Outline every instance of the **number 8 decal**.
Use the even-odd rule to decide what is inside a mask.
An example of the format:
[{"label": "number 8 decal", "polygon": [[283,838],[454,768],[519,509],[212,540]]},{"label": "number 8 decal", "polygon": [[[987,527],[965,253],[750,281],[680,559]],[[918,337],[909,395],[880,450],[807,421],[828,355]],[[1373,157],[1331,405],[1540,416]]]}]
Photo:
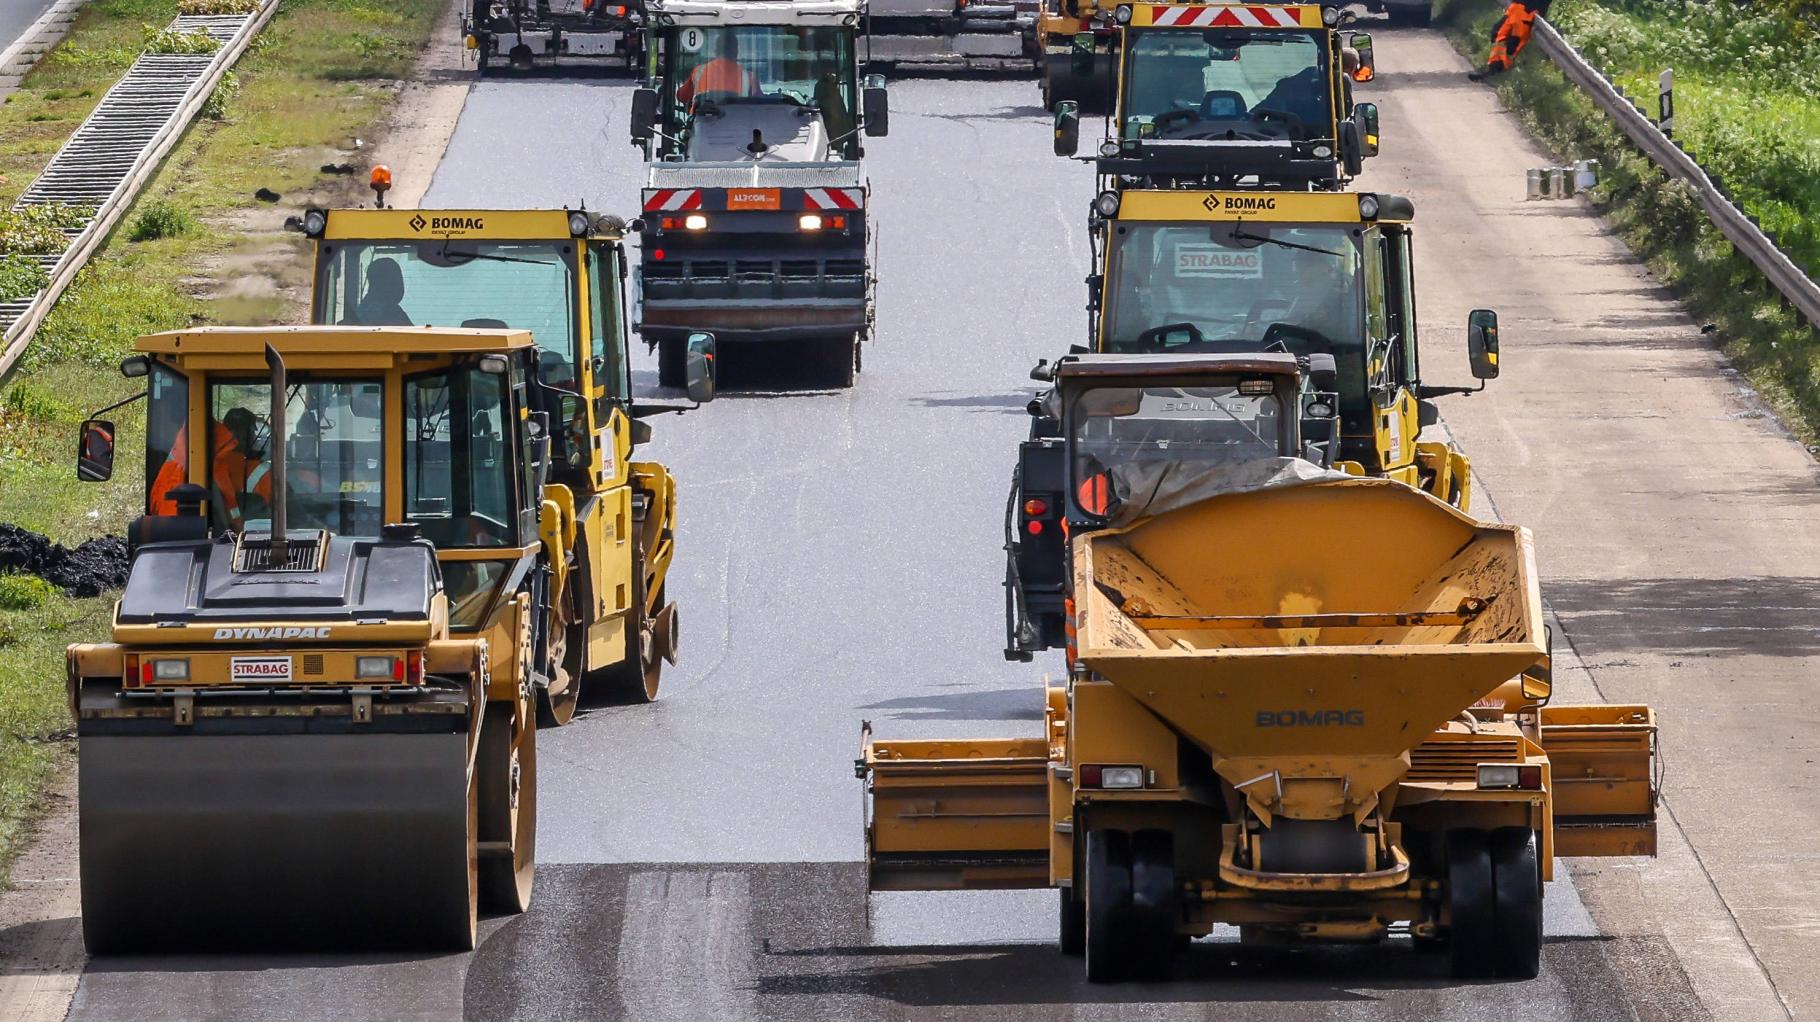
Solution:
[{"label": "number 8 decal", "polygon": [[686,52],[695,53],[701,49],[703,41],[703,32],[698,28],[691,27],[684,30],[681,41],[682,47]]}]

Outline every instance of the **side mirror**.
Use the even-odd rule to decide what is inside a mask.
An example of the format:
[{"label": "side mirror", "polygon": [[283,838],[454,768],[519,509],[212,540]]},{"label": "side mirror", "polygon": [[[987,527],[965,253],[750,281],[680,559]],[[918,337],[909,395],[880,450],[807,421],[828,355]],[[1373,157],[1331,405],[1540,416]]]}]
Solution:
[{"label": "side mirror", "polygon": [[1336,358],[1332,353],[1312,353],[1307,356],[1309,380],[1314,391],[1333,392],[1338,390]]},{"label": "side mirror", "polygon": [[91,419],[81,423],[77,469],[78,479],[85,482],[102,482],[111,478],[115,451],[115,425],[111,421]]},{"label": "side mirror", "polygon": [[1359,103],[1354,106],[1354,118],[1360,138],[1361,152],[1364,157],[1374,157],[1379,154],[1379,110],[1375,103]]},{"label": "side mirror", "polygon": [[1339,138],[1338,143],[1344,171],[1349,176],[1355,177],[1362,173],[1364,155],[1362,137],[1359,124],[1354,120],[1344,120],[1339,123],[1338,128]]},{"label": "side mirror", "polygon": [[1520,690],[1524,699],[1538,705],[1545,703],[1552,695],[1552,660],[1553,644],[1552,626],[1545,626],[1545,657],[1524,671],[1520,677]]},{"label": "side mirror", "polygon": [[1029,378],[1038,382],[1052,382],[1054,378],[1054,367],[1045,359],[1040,359],[1030,371]]},{"label": "side mirror", "polygon": [[641,87],[634,91],[631,104],[630,127],[632,145],[643,145],[652,135],[657,121],[659,97],[655,89]]},{"label": "side mirror", "polygon": [[1351,34],[1347,42],[1357,55],[1358,65],[1352,73],[1353,80],[1360,82],[1366,82],[1375,79],[1375,60],[1371,36],[1367,33],[1360,32]]},{"label": "side mirror", "polygon": [[685,367],[686,392],[690,400],[699,404],[704,404],[714,400],[717,376],[714,334],[708,333],[695,333],[688,336]]},{"label": "side mirror", "polygon": [[872,137],[882,137],[888,135],[889,119],[888,98],[883,75],[867,75],[862,90],[862,115],[865,135]]},{"label": "side mirror", "polygon": [[1054,152],[1058,157],[1073,157],[1078,152],[1079,136],[1079,105],[1077,101],[1067,100],[1057,103],[1054,118]]},{"label": "side mirror", "polygon": [[1497,378],[1500,372],[1498,357],[1499,346],[1497,314],[1491,310],[1480,309],[1470,312],[1468,327],[1468,345],[1471,373],[1475,379],[1488,380]]}]

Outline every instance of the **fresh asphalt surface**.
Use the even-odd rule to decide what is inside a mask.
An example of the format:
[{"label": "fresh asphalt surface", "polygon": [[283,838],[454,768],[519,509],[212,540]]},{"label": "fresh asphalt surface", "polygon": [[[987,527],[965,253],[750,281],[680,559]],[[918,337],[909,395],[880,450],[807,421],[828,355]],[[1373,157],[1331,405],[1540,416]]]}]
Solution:
[{"label": "fresh asphalt surface", "polygon": [[[1430,1018],[1681,1019],[1705,1015],[1671,942],[1646,926],[1603,934],[1569,882],[1551,885],[1543,977],[1529,984],[1461,984],[1405,943],[1284,953],[1199,942],[1173,984],[1091,987],[1055,948],[1051,893],[864,896],[860,788],[851,771],[861,718],[886,735],[1036,734],[1041,677],[1060,663],[1008,664],[1002,660],[1002,516],[1015,444],[1025,434],[1030,365],[1082,339],[1089,171],[1049,155],[1049,131],[1030,81],[904,81],[893,84],[891,137],[869,141],[880,276],[878,335],[851,392],[787,391],[787,372],[755,376],[736,350],[725,359],[731,390],[706,409],[656,420],[650,456],[666,461],[681,481],[679,551],[669,590],[682,607],[682,657],[654,706],[599,709],[540,737],[539,873],[535,907],[522,918],[487,921],[475,955],[93,960],[81,980],[70,1018],[85,1020],[403,1018],[442,1019]],[[625,137],[628,82],[531,80],[477,85],[425,205],[637,209],[641,164]],[[1386,119],[1386,153],[1409,147],[1373,185],[1432,194],[1465,190],[1424,146],[1457,144]],[[1444,298],[1450,319],[1429,328],[1441,351],[1454,349],[1453,304],[1500,302],[1496,278],[1475,293]],[[1526,238],[1487,232],[1452,240],[1520,257]],[[1438,72],[1380,83],[1381,92],[1449,87]],[[1441,54],[1431,34],[1382,33],[1381,60],[1404,40]],[[1425,315],[1448,270],[1428,255]],[[650,359],[637,372],[640,394],[656,389]],[[1435,354],[1437,383],[1465,374]]]}]

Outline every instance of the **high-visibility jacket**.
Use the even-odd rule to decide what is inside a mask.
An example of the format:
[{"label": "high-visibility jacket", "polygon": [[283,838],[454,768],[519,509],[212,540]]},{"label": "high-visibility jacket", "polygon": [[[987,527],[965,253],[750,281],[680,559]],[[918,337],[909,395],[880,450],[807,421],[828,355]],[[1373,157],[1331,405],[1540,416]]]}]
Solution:
[{"label": "high-visibility jacket", "polygon": [[1546,11],[1548,4],[1534,0],[1517,0],[1510,4],[1495,34],[1492,48],[1487,60],[1487,68],[1497,71],[1507,71],[1512,67],[1517,56],[1527,45],[1533,32],[1535,18]]},{"label": "high-visibility jacket", "polygon": [[[269,501],[272,493],[269,467],[263,459],[250,458],[242,451],[234,434],[218,421],[211,425],[213,453],[211,483],[229,524],[237,528],[242,522],[243,515],[238,498],[243,493],[255,493]],[[153,481],[149,504],[153,515],[175,515],[178,509],[170,494],[173,489],[187,481],[188,469],[187,427],[180,428],[171,449]]]},{"label": "high-visibility jacket", "polygon": [[677,100],[685,105],[691,103],[696,96],[705,94],[726,93],[742,96],[753,96],[759,93],[760,87],[757,77],[733,59],[722,56],[699,65],[691,71],[677,89]]}]

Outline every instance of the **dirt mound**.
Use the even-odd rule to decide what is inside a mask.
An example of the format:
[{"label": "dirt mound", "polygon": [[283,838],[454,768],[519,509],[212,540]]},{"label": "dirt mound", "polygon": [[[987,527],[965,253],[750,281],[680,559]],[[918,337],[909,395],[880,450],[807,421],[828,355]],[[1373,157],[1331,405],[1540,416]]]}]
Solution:
[{"label": "dirt mound", "polygon": [[24,573],[41,577],[74,596],[91,597],[124,584],[128,574],[127,546],[121,537],[109,536],[91,539],[72,549],[53,542],[46,537],[10,524],[0,524],[0,573]]}]

